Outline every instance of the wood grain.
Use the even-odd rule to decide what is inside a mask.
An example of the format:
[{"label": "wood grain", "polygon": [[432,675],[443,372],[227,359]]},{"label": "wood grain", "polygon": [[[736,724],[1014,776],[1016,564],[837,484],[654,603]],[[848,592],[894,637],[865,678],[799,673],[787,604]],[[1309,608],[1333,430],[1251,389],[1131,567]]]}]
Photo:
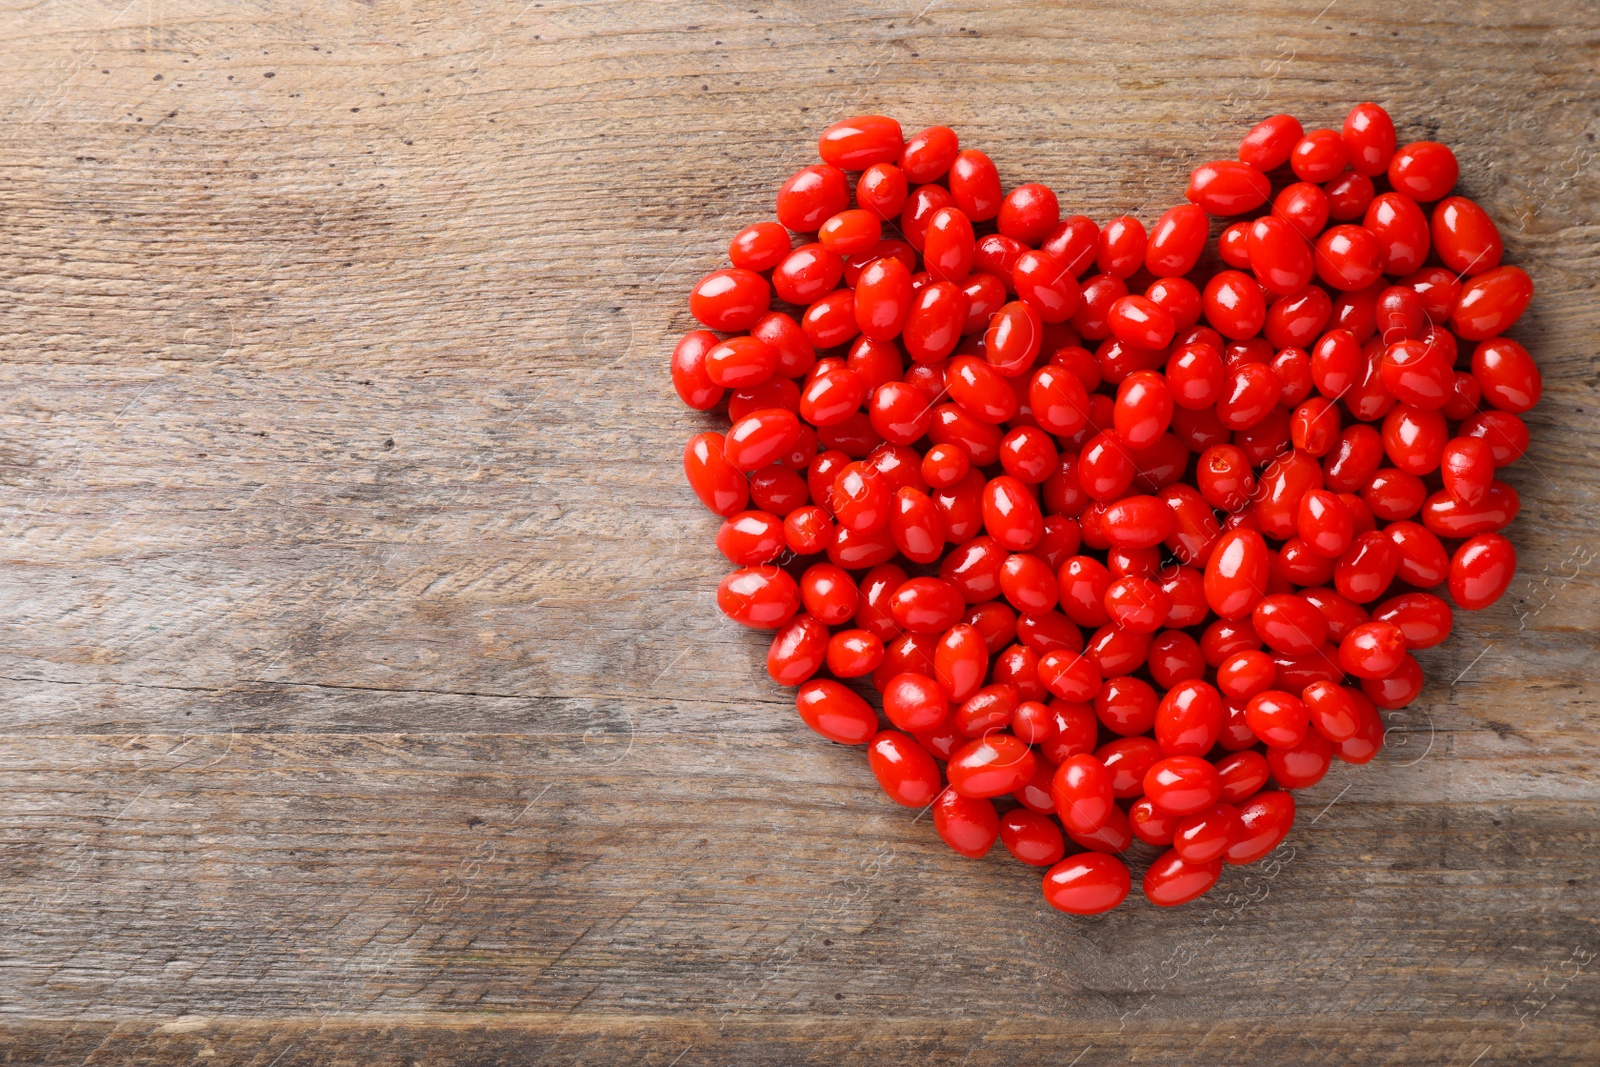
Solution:
[{"label": "wood grain", "polygon": [[[1596,457],[1600,14],[1584,3],[1142,5],[517,3],[0,0],[0,809],[0,1063],[929,1063],[1591,1064],[1600,1059],[1600,831]],[[1266,866],[1234,871],[1197,907],[1071,920],[1047,909],[1035,873],[1004,859],[961,861],[916,816],[885,804],[858,754],[818,742],[760,670],[765,643],[715,613],[714,523],[679,483],[680,441],[710,421],[679,406],[663,373],[667,351],[688,322],[683,295],[835,116],[867,108],[954,126],[1014,180],[1049,182],[1073,211],[1151,217],[1178,197],[1185,173],[1270,112],[1333,125],[1357,99],[1385,102],[1407,139],[1434,135],[1458,148],[1465,190],[1490,209],[1540,294],[1518,331],[1547,375],[1529,459],[1515,469],[1522,573],[1510,596],[1423,657],[1432,683],[1367,769],[1338,768],[1304,796],[1301,825]]]}]

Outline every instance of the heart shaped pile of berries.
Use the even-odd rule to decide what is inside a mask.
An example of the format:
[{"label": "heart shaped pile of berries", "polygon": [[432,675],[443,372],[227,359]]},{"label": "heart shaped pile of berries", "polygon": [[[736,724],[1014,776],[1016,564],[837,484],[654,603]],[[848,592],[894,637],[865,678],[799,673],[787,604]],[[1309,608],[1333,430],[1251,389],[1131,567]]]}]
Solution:
[{"label": "heart shaped pile of berries", "polygon": [[[1228,864],[1251,864],[1280,844],[1295,818],[1293,791],[1319,782],[1335,760],[1365,764],[1383,745],[1382,714],[1417,698],[1424,678],[1411,652],[1445,640],[1456,608],[1483,609],[1509,587],[1516,553],[1500,531],[1518,514],[1518,493],[1495,474],[1524,454],[1541,375],[1523,346],[1503,336],[1533,295],[1529,276],[1503,258],[1497,226],[1474,201],[1453,195],[1459,164],[1448,146],[1424,140],[1400,148],[1388,113],[1363,102],[1334,131],[1273,115],[1246,134],[1237,157],[1194,169],[1185,199],[1146,228],[1135,218],[1062,217],[1055,192],[1032,182],[1005,192],[993,161],[936,125],[905,141],[899,123],[882,115],[847,118],[820,135],[821,163],[798,170],[777,191],[776,219],[745,227],[729,243],[730,266],[702,277],[688,297],[699,328],[680,340],[670,362],[678,395],[696,411],[726,411],[728,430],[695,434],[683,455],[689,485],[722,522],[716,544],[737,567],[718,586],[718,606],[740,624],[774,633],[766,664],[777,684],[797,687],[800,718],[829,741],[866,747],[870,769],[892,801],[932,811],[935,830],[960,855],[982,858],[998,838],[1017,860],[1045,868],[1044,897],[1062,911],[1091,915],[1119,905],[1132,884],[1123,855],[1137,842],[1163,850],[1145,868],[1144,896],[1165,907],[1202,896]],[[855,686],[870,678],[889,726]]]}]

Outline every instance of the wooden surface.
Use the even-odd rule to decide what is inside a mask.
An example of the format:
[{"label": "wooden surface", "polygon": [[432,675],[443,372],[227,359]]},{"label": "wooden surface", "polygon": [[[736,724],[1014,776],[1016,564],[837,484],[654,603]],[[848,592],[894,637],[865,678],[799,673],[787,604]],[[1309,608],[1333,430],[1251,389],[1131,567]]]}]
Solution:
[{"label": "wooden surface", "polygon": [[[1600,713],[1597,709],[1596,279],[1600,279],[1600,13],[1586,2],[1334,3],[992,7],[938,0],[882,5],[174,0],[0,0],[0,1064],[1081,1064],[1592,1064],[1600,1060]],[[1368,769],[1338,768],[1304,796],[1301,823],[1268,865],[1234,870],[1201,905],[1072,920],[1042,903],[1037,873],[1002,857],[966,862],[879,794],[859,753],[819,742],[760,670],[766,642],[717,616],[714,522],[680,484],[680,442],[709,421],[678,405],[663,370],[671,342],[689,323],[683,295],[836,116],[869,109],[954,126],[1013,182],[1048,181],[1071,211],[1151,217],[1178,198],[1192,164],[1226,154],[1256,117],[1283,110],[1325,126],[1368,97],[1390,106],[1406,139],[1430,134],[1457,146],[1465,191],[1488,206],[1539,294],[1517,331],[1547,375],[1529,460],[1516,468],[1522,572],[1510,596],[1422,657],[1432,683]]]}]

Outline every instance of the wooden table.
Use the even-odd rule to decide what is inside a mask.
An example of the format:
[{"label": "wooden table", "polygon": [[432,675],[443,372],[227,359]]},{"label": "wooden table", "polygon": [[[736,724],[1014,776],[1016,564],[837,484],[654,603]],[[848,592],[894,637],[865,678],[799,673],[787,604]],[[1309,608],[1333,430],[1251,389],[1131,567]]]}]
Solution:
[{"label": "wooden table", "polygon": [[[0,619],[0,1062],[110,1064],[1123,1064],[1592,1064],[1600,1060],[1600,833],[1596,441],[1600,11],[1576,0],[1419,5],[1360,0],[1219,4],[1180,15],[1169,5],[751,4],[0,0],[0,352]],[[1510,595],[1422,657],[1433,682],[1367,769],[1340,767],[1302,797],[1302,820],[1269,863],[1230,871],[1203,903],[1164,913],[1138,902],[1088,921],[1050,911],[1034,872],[1002,856],[967,862],[879,793],[859,753],[820,742],[761,671],[766,642],[717,615],[714,522],[682,486],[678,449],[707,420],[677,403],[664,372],[692,280],[720,263],[728,234],[771,211],[771,194],[829,120],[866,109],[955,126],[1015,181],[1050,182],[1071,211],[1150,218],[1180,197],[1186,173],[1273,111],[1328,125],[1368,97],[1391,108],[1406,139],[1435,135],[1458,148],[1465,192],[1485,203],[1540,293],[1517,331],[1546,371],[1531,455],[1509,475],[1522,494],[1521,574]]]}]

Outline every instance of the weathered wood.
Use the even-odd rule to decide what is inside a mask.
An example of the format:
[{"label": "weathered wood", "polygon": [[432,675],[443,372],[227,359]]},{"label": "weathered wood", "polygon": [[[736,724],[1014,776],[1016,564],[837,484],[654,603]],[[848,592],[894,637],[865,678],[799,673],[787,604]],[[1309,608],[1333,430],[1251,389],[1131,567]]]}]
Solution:
[{"label": "weathered wood", "polygon": [[[0,1],[0,729],[0,1063],[882,1063],[1594,1063],[1600,1056],[1597,641],[1596,326],[1600,15],[1588,4],[1238,4],[1183,11],[1118,2],[1085,5],[404,3],[272,5]],[[955,126],[1012,180],[1048,181],[1072,211],[1151,216],[1177,199],[1189,166],[1229,151],[1248,123],[1279,110],[1325,125],[1369,97],[1392,107],[1404,139],[1433,134],[1458,148],[1465,190],[1489,208],[1540,294],[1518,331],[1547,374],[1530,459],[1516,468],[1522,574],[1511,595],[1422,657],[1433,683],[1368,769],[1338,768],[1304,797],[1305,816],[1270,864],[1228,873],[1212,898],[1168,913],[1139,903],[1089,921],[1050,912],[1034,872],[1003,858],[961,861],[914,814],[885,804],[859,756],[811,736],[761,670],[764,643],[716,615],[714,523],[679,483],[680,442],[710,419],[683,410],[663,374],[667,350],[689,321],[682,296],[836,115],[869,108]]]}]

